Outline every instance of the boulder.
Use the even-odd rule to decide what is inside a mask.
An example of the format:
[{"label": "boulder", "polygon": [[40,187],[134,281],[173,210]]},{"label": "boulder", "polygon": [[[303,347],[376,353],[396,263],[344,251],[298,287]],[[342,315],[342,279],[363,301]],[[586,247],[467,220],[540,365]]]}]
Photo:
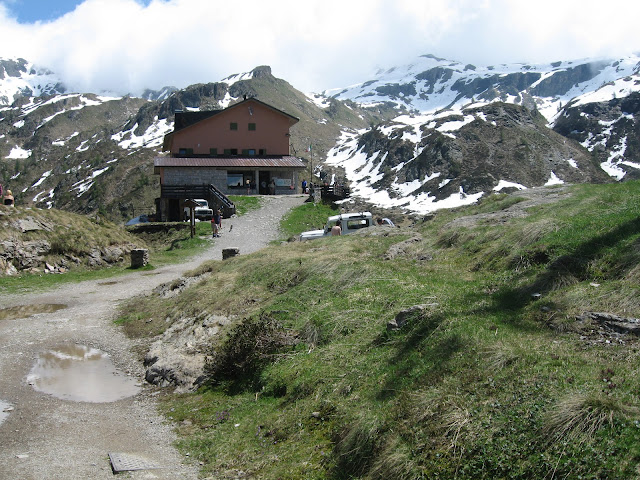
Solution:
[{"label": "boulder", "polygon": [[413,306],[407,309],[401,311],[397,314],[395,318],[387,323],[387,330],[389,331],[398,330],[404,327],[408,323],[417,318],[423,315],[425,311],[429,308],[437,305],[437,303],[431,303],[429,304],[422,304]]},{"label": "boulder", "polygon": [[239,248],[231,247],[233,248],[224,248],[222,251],[222,259],[225,260],[232,257],[239,255],[240,251]]}]

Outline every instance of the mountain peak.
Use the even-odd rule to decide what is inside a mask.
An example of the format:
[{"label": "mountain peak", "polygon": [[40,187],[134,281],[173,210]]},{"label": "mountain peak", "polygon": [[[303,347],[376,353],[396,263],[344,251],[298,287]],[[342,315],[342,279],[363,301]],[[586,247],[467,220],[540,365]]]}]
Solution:
[{"label": "mountain peak", "polygon": [[0,58],[0,105],[10,105],[20,97],[29,97],[45,95],[65,93],[67,90],[61,79],[48,69],[37,67],[23,58],[5,59]]}]

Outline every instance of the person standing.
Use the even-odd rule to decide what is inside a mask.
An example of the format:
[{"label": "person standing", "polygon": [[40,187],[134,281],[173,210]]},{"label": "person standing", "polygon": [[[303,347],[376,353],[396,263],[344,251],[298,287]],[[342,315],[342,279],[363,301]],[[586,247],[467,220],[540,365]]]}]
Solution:
[{"label": "person standing", "polygon": [[305,194],[307,193],[307,183],[306,179],[303,179],[302,184],[302,193]]},{"label": "person standing", "polygon": [[220,237],[221,223],[222,217],[221,212],[220,210],[216,210],[211,220],[212,232],[213,237]]},{"label": "person standing", "polygon": [[12,191],[8,189],[5,194],[3,198],[3,204],[7,206],[15,206],[14,202],[14,198],[12,194]]},{"label": "person standing", "polygon": [[340,236],[342,231],[341,226],[341,222],[342,221],[338,220],[335,225],[331,228],[331,235],[334,236]]},{"label": "person standing", "polygon": [[216,219],[216,215],[215,212],[211,219],[212,237],[214,238],[218,236],[218,224],[215,219]]}]

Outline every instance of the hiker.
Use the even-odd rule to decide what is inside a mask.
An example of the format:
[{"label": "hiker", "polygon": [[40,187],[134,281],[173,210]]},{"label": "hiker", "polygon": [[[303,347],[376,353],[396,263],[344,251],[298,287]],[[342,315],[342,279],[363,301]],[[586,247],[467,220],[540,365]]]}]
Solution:
[{"label": "hiker", "polygon": [[221,211],[217,210],[214,214],[211,220],[212,234],[213,237],[220,237],[221,223],[222,218]]}]

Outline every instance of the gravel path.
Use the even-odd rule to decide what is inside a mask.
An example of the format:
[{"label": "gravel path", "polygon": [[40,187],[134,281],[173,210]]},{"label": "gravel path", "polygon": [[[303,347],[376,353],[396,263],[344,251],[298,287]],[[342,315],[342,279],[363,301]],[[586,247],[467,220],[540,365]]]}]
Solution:
[{"label": "gravel path", "polygon": [[[126,338],[112,322],[120,301],[150,291],[158,285],[172,280],[208,259],[222,259],[222,248],[237,247],[242,255],[259,250],[278,237],[277,227],[283,214],[293,207],[302,204],[306,197],[300,196],[263,197],[263,207],[242,217],[223,220],[222,236],[212,241],[212,246],[205,253],[182,264],[162,267],[150,272],[138,272],[124,275],[112,281],[101,280],[84,282],[37,294],[3,296],[0,300],[0,308],[24,305],[65,304],[66,308],[25,318],[0,320],[0,479],[100,479],[113,478],[108,453],[122,453],[124,458],[143,462],[142,466],[155,465],[163,468],[134,471],[124,474],[124,478],[165,479],[197,479],[197,468],[179,454],[173,447],[175,436],[170,425],[157,413],[155,390],[143,384],[144,370],[132,350],[133,342]],[[69,401],[36,391],[29,383],[28,376],[37,358],[45,352],[70,343],[96,348],[108,354],[119,372],[126,373],[140,385],[140,393],[117,401],[102,403]]]}]

